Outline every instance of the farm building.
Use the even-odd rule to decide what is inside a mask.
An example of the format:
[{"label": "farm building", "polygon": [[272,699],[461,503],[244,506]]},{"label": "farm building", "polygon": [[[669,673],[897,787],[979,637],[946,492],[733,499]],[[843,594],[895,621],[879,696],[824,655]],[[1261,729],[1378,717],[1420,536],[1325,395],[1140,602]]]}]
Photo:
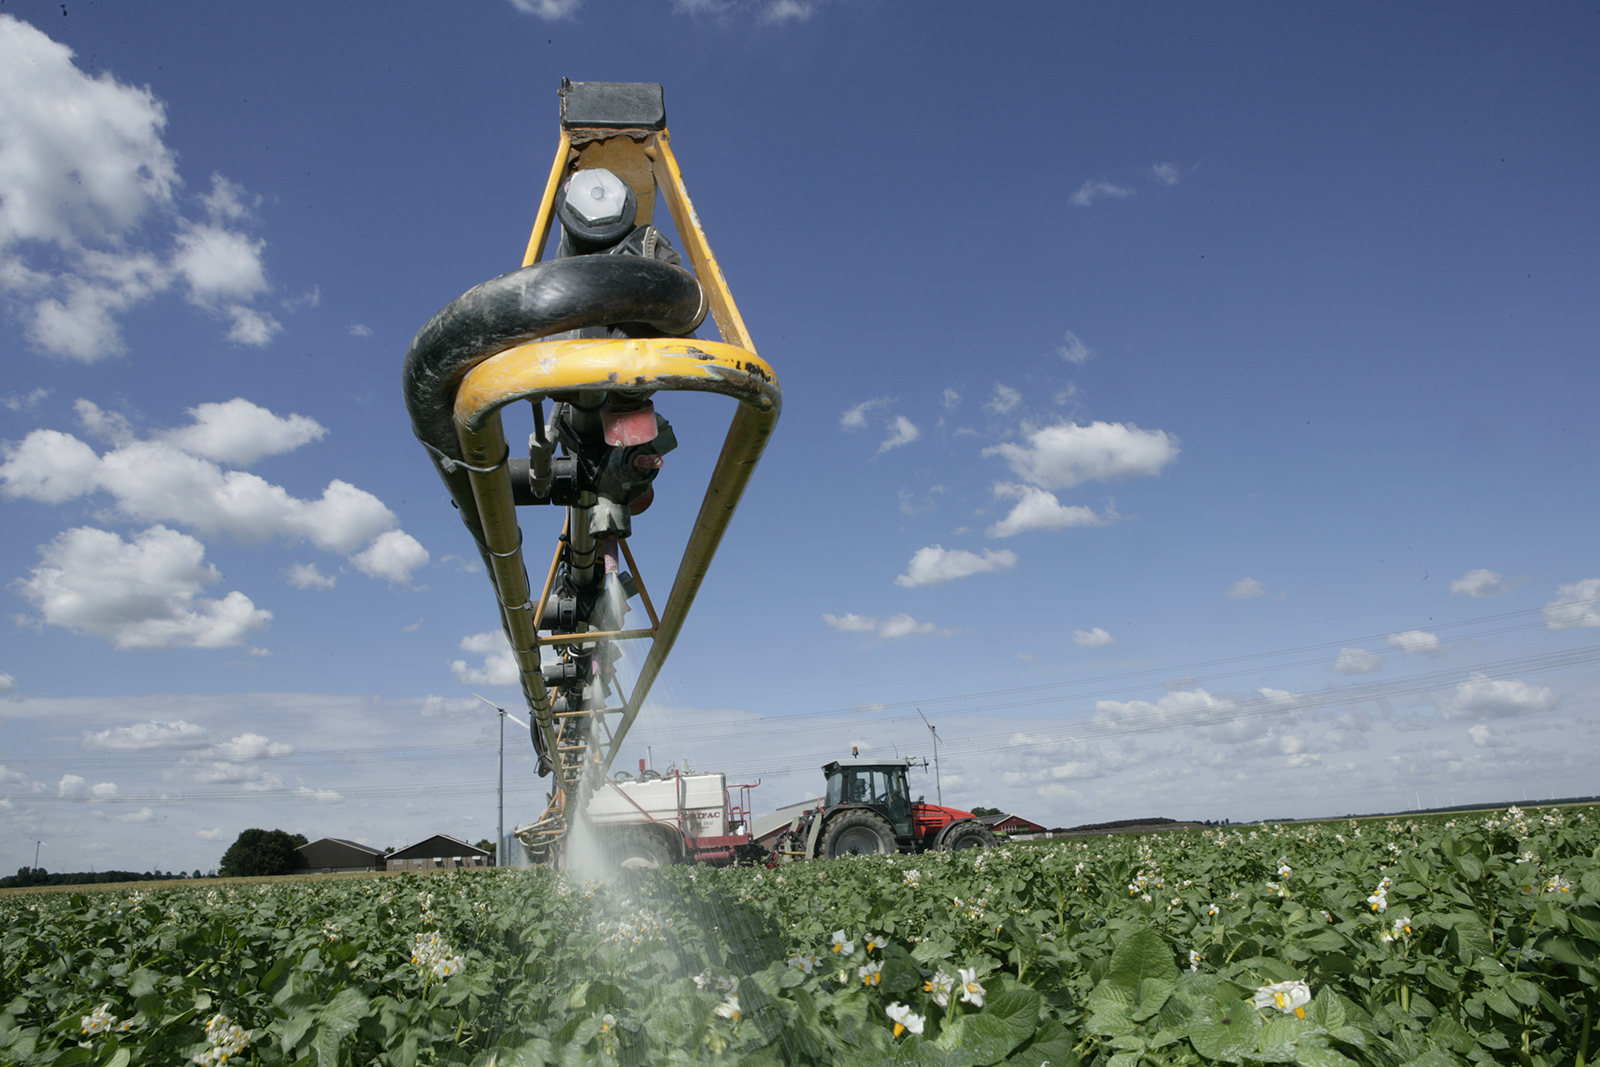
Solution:
[{"label": "farm building", "polygon": [[400,871],[490,866],[492,858],[489,852],[446,835],[435,835],[417,843],[388,854],[387,870]]},{"label": "farm building", "polygon": [[1017,815],[1008,813],[999,815],[981,816],[979,820],[990,828],[991,832],[1021,839],[1035,835],[1048,833],[1048,828]]},{"label": "farm building", "polygon": [[381,871],[385,869],[385,852],[350,840],[328,837],[300,846],[295,851],[301,856],[300,867],[312,873],[343,873]]}]

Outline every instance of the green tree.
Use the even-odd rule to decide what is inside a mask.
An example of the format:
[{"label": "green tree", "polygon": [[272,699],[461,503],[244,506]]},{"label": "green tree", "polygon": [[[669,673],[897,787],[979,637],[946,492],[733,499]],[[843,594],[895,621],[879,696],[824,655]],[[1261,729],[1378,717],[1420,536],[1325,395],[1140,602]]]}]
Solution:
[{"label": "green tree", "polygon": [[475,843],[475,847],[483,850],[489,853],[491,858],[490,862],[492,863],[497,850],[495,844],[488,839],[484,838]]},{"label": "green tree", "polygon": [[297,847],[308,843],[307,838],[300,834],[290,834],[280,829],[266,830],[254,828],[243,831],[222,857],[219,873],[225,877],[245,877],[288,874],[295,868],[300,857],[295,851]]},{"label": "green tree", "polygon": [[1001,809],[981,806],[970,809],[973,815],[982,817],[983,816],[1000,815],[1005,813]]}]

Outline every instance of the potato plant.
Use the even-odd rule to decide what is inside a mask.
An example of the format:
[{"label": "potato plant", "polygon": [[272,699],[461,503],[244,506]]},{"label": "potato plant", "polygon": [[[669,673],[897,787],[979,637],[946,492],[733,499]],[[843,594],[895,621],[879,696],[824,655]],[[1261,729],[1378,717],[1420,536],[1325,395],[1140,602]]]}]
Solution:
[{"label": "potato plant", "polygon": [[693,1064],[984,1065],[1339,1064],[1589,1064],[1600,1002],[1600,820],[1586,809],[1509,810],[1485,816],[1240,827],[759,868],[674,867],[591,882],[541,869],[0,897],[0,1063],[35,1064]]}]

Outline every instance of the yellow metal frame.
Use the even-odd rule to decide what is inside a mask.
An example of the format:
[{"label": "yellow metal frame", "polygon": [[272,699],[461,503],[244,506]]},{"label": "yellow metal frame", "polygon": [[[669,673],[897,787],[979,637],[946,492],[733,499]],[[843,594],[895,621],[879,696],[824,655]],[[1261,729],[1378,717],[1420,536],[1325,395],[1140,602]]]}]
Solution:
[{"label": "yellow metal frame", "polygon": [[[779,416],[782,394],[772,368],[757,355],[690,200],[666,132],[626,131],[608,139],[611,156],[637,150],[646,160],[707,299],[708,310],[723,338],[721,342],[670,338],[539,341],[520,345],[486,359],[464,377],[454,398],[454,419],[484,534],[504,622],[546,752],[557,760],[557,786],[552,808],[559,814],[567,782],[558,725],[545,689],[540,662],[540,647],[577,641],[651,639],[633,688],[621,705],[596,713],[606,730],[602,751],[584,753],[584,769],[594,783],[609,770],[676,638],[728,524]],[[559,543],[538,600],[534,600],[524,561],[500,410],[511,402],[620,387],[653,392],[683,390],[719,393],[738,401],[671,589],[658,615],[641,582],[642,597],[652,624],[649,629],[539,637],[539,621],[562,557]],[[552,229],[558,188],[572,170],[581,169],[581,154],[564,129],[523,260],[524,267],[539,261]],[[634,578],[641,578],[623,541]]]}]

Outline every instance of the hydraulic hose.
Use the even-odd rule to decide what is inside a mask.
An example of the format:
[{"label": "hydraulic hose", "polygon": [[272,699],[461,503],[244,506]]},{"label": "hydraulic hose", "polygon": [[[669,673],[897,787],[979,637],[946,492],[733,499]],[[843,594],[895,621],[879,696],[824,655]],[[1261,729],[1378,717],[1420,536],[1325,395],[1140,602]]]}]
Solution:
[{"label": "hydraulic hose", "polygon": [[593,326],[639,323],[670,336],[690,333],[704,318],[708,303],[698,280],[686,270],[663,261],[633,256],[594,255],[557,259],[521,268],[478,285],[444,307],[417,333],[405,355],[402,387],[416,437],[423,443],[481,550],[483,538],[453,421],[454,394],[458,385],[471,369],[498,352],[550,335]]}]

